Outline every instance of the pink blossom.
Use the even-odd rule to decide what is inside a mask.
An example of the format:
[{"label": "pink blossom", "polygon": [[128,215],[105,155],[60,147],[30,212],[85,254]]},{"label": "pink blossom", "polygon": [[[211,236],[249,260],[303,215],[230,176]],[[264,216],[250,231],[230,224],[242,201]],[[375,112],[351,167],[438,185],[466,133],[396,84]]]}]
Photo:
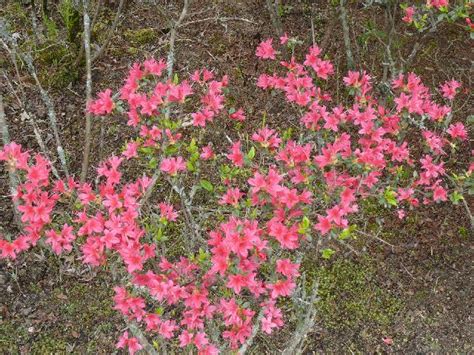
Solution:
[{"label": "pink blossom", "polygon": [[112,92],[110,89],[106,89],[105,91],[98,93],[99,99],[93,101],[88,104],[88,111],[96,115],[101,115],[110,114],[115,106],[111,97]]},{"label": "pink blossom", "polygon": [[178,214],[174,209],[174,207],[170,204],[163,202],[159,204],[159,205],[161,216],[161,218],[163,218],[168,221],[176,221]]},{"label": "pink blossom", "polygon": [[449,127],[446,131],[453,139],[459,138],[462,140],[466,140],[468,136],[464,125],[460,122],[459,122],[455,124],[451,124]]},{"label": "pink blossom", "polygon": [[275,59],[275,51],[272,46],[273,39],[270,38],[265,41],[261,42],[259,46],[257,47],[256,52],[256,56],[262,59]]},{"label": "pink blossom", "polygon": [[413,15],[414,15],[416,10],[414,6],[409,6],[404,9],[405,13],[405,16],[401,20],[407,23],[412,23],[413,21]]},{"label": "pink blossom", "polygon": [[178,155],[178,157],[167,158],[163,160],[160,164],[160,170],[171,175],[172,176],[176,175],[179,171],[183,171],[186,170],[186,164],[182,157]]}]

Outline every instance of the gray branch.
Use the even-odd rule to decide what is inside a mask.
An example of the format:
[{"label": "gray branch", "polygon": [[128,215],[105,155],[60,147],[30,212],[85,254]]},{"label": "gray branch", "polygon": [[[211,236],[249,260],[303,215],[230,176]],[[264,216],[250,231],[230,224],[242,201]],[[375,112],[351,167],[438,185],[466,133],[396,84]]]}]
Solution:
[{"label": "gray branch", "polygon": [[[90,38],[90,20],[88,12],[89,2],[88,0],[83,0],[83,7],[84,41],[84,45],[86,61],[86,105],[90,102],[92,95],[91,61]],[[91,129],[92,123],[91,114],[86,108],[86,116],[85,139],[85,145],[83,155],[82,167],[81,172],[80,181],[84,182],[86,178],[89,165],[90,152],[91,148]]]},{"label": "gray branch", "polygon": [[340,8],[339,6],[340,14],[340,20],[342,25],[344,42],[346,53],[347,65],[349,69],[354,69],[355,66],[351,47],[350,33],[349,28],[348,21],[347,17],[348,17],[346,8],[345,7],[345,0],[340,0]]},{"label": "gray branch", "polygon": [[[3,103],[3,97],[4,96],[0,95],[0,128],[2,136],[2,141],[4,146],[10,143],[10,137],[5,115]],[[7,169],[8,171],[10,192],[12,196],[16,193],[18,185],[18,178],[16,173],[14,169]],[[14,210],[13,208],[14,213],[14,217],[15,221],[19,228],[21,228],[21,224],[20,215],[18,209],[18,201],[13,200]]]}]

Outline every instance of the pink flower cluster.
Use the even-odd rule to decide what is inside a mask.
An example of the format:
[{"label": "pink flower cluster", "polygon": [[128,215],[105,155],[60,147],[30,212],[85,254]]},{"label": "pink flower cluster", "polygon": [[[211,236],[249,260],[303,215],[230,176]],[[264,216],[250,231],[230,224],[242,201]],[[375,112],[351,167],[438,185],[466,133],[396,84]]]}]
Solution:
[{"label": "pink flower cluster", "polygon": [[[125,107],[129,126],[137,127],[138,137],[128,143],[120,156],[112,156],[98,165],[96,184],[51,179],[50,164],[40,154],[32,157],[14,142],[0,149],[0,159],[22,179],[15,194],[24,231],[13,240],[0,239],[0,258],[14,259],[18,253],[33,247],[42,236],[56,254],[71,252],[76,244],[84,263],[99,267],[111,260],[123,266],[125,277],[122,286],[115,287],[114,309],[162,341],[173,341],[186,351],[196,350],[200,354],[212,354],[240,348],[258,327],[269,335],[285,324],[280,301],[294,292],[301,270],[294,251],[310,244],[315,237],[337,237],[361,211],[364,199],[391,197],[389,204],[396,204],[399,218],[418,205],[447,200],[449,189],[445,178],[448,173],[447,152],[460,141],[468,139],[468,132],[462,122],[451,123],[452,113],[449,104],[438,104],[431,92],[415,74],[399,75],[391,85],[395,93],[393,104],[383,105],[372,91],[373,79],[365,72],[350,72],[342,80],[353,100],[349,105],[332,104],[332,97],[317,84],[330,78],[334,71],[332,63],[322,58],[320,48],[315,45],[309,49],[302,64],[294,57],[280,62],[281,72],[259,75],[257,86],[266,90],[281,91],[289,104],[294,104],[300,112],[301,138],[290,137],[262,124],[247,140],[242,137],[233,141],[229,148],[214,149],[211,143],[194,139],[190,145],[183,141],[185,122],[174,117],[174,107],[199,106],[199,110],[185,115],[192,118],[192,126],[201,129],[209,126],[224,108],[227,76],[217,81],[213,72],[203,69],[194,72],[189,79],[179,83],[160,79],[166,67],[166,62],[150,59],[133,65],[120,92],[120,107]],[[131,160],[151,162],[156,161],[155,168],[165,174],[164,184],[185,179],[190,181],[212,167],[236,173],[221,176],[221,185],[207,189],[217,193],[208,200],[216,204],[203,240],[195,240],[201,250],[187,250],[188,257],[168,257],[160,254],[154,234],[158,226],[160,233],[169,225],[177,229],[192,218],[184,200],[179,213],[169,201],[156,204],[156,221],[142,214],[142,198],[153,180],[145,175],[124,182],[123,166]],[[88,107],[96,115],[110,114],[115,106],[109,89]],[[256,56],[266,60],[276,60],[278,55],[270,38],[257,47]],[[127,348],[132,355],[144,346],[126,332],[118,339],[117,348]],[[461,84],[453,80],[442,85],[440,91],[444,99],[453,100]],[[418,157],[411,137],[422,137],[425,151]],[[244,110],[232,110],[228,117],[231,121],[245,121]],[[398,171],[408,171],[408,177],[400,178]],[[287,44],[286,35],[279,43]]]}]

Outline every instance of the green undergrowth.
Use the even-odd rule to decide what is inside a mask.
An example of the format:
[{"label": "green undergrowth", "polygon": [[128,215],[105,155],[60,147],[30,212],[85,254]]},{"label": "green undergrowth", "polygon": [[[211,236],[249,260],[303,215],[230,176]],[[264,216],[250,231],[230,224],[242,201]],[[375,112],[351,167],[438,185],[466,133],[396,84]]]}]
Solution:
[{"label": "green undergrowth", "polygon": [[[53,286],[45,285],[43,281],[33,280],[23,288],[23,297],[27,305],[21,308],[31,309],[24,314],[13,312],[4,319],[0,319],[0,354],[18,354],[22,353],[35,354],[100,353],[106,353],[113,350],[117,334],[117,327],[121,326],[121,320],[113,309],[113,289],[99,276],[96,281],[84,283],[68,278],[63,278],[62,282],[58,282]],[[50,259],[48,263],[55,263]]]},{"label": "green undergrowth", "polygon": [[306,285],[308,294],[316,278],[319,284],[319,300],[315,305],[318,312],[317,321],[318,325],[335,338],[345,338],[349,344],[370,339],[379,338],[394,323],[396,315],[403,308],[403,301],[382,285],[382,277],[379,273],[376,261],[368,257],[361,257],[358,261],[340,259],[336,258],[331,264],[317,266],[310,260],[303,262],[302,269],[306,274]]}]

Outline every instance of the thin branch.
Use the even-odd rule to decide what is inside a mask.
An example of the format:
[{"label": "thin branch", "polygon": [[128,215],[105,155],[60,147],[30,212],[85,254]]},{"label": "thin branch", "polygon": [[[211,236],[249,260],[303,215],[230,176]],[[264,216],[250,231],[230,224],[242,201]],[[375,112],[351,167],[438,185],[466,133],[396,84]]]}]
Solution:
[{"label": "thin branch", "polygon": [[471,228],[471,230],[474,234],[474,218],[468,205],[466,200],[463,196],[462,201],[464,206],[470,220]]},{"label": "thin branch", "polygon": [[14,66],[16,77],[17,75],[18,85],[19,86],[22,96],[23,101],[25,97],[25,94],[22,83],[17,61],[16,59],[16,55],[15,46],[10,49],[6,42],[2,39],[0,39],[0,40],[2,44],[9,54],[12,62]]},{"label": "thin branch", "polygon": [[192,214],[191,209],[191,205],[190,200],[187,196],[185,192],[183,187],[179,186],[175,183],[169,178],[166,178],[167,182],[171,185],[172,189],[179,195],[181,202],[181,206],[184,216],[186,224],[188,228],[193,236],[193,245],[190,246],[193,247],[195,242],[199,240],[204,241],[200,233],[201,228],[195,220]]},{"label": "thin branch", "polygon": [[91,64],[90,37],[90,19],[88,14],[89,0],[83,0],[83,7],[84,41],[84,45],[86,60],[86,116],[85,139],[85,144],[84,148],[82,166],[80,178],[81,184],[86,180],[89,163],[90,153],[91,147],[91,129],[92,123],[91,114],[87,108],[87,104],[91,101],[92,91]]},{"label": "thin branch", "polygon": [[37,76],[36,71],[32,62],[32,58],[27,54],[22,54],[21,56],[26,63],[28,70],[33,77],[40,91],[41,97],[48,110],[48,116],[51,128],[52,128],[56,144],[56,148],[60,162],[65,173],[67,178],[69,175],[65,154],[59,135],[57,124],[57,120],[55,111],[54,106],[50,97],[48,93],[42,86]]},{"label": "thin branch", "polygon": [[56,179],[60,179],[59,175],[54,165],[44,142],[40,133],[40,130],[36,122],[32,116],[27,112],[23,102],[20,99],[16,93],[16,92],[11,81],[8,77],[4,71],[3,75],[11,90],[17,100],[19,107],[21,107],[23,111],[20,116],[22,121],[26,120],[32,125],[33,131],[37,142],[43,154],[50,162],[52,172]]},{"label": "thin branch", "polygon": [[421,42],[431,34],[435,32],[437,28],[438,24],[443,20],[438,19],[431,23],[431,27],[423,34],[413,46],[412,50],[405,61],[403,58],[400,58],[403,63],[401,70],[406,70],[409,68],[413,61],[416,57],[420,48],[421,48]]},{"label": "thin branch", "polygon": [[188,26],[192,24],[200,23],[208,21],[224,22],[231,21],[240,21],[252,24],[257,24],[253,21],[245,18],[235,17],[224,17],[214,16],[216,17],[212,17],[189,21],[180,25],[181,28],[184,27]]},{"label": "thin branch", "polygon": [[59,159],[63,169],[67,177],[69,176],[65,154],[61,142],[58,131],[56,115],[52,101],[47,91],[42,86],[39,80],[30,55],[21,53],[17,50],[16,37],[9,33],[7,26],[7,22],[2,18],[0,18],[0,36],[7,42],[11,43],[13,49],[27,65],[27,68],[30,74],[34,79],[40,91],[41,97],[48,110],[48,114],[49,122],[53,132],[56,143],[56,147]]},{"label": "thin branch", "polygon": [[146,190],[139,204],[140,205],[139,210],[139,214],[143,207],[147,202],[151,196],[154,188],[157,182],[160,175],[161,175],[161,171],[160,169],[156,169],[151,179],[151,181]]},{"label": "thin branch", "polygon": [[[176,29],[180,26],[186,15],[188,10],[189,4],[189,0],[185,0],[181,13],[177,21],[173,24],[171,29],[170,34],[169,50],[167,60],[167,77],[170,81],[173,75],[173,71],[175,56],[175,51]],[[151,196],[151,195],[160,175],[160,171],[161,170],[157,169],[154,174],[150,183],[140,203],[140,207],[141,209]],[[165,114],[168,119],[170,112],[169,107],[165,109]],[[163,14],[167,13],[160,7],[158,7],[158,11]]]},{"label": "thin branch", "polygon": [[135,322],[127,322],[130,330],[134,337],[136,337],[146,353],[150,355],[158,355],[158,353],[153,346],[149,343],[147,339],[141,330]]},{"label": "thin branch", "polygon": [[280,2],[279,0],[266,0],[266,6],[269,12],[273,27],[276,33],[279,37],[283,35],[283,28],[278,10],[279,10]]},{"label": "thin branch", "polygon": [[100,56],[104,54],[107,47],[110,42],[119,22],[120,16],[121,15],[125,0],[120,0],[120,2],[113,22],[107,34],[105,42],[102,45],[99,49],[92,57],[92,62],[96,61]]},{"label": "thin branch", "polygon": [[347,65],[349,69],[353,69],[355,68],[351,45],[349,27],[347,17],[347,11],[345,7],[345,0],[340,0],[340,8],[339,6],[340,14],[340,20],[342,25],[344,42],[346,53]]},{"label": "thin branch", "polygon": [[[0,93],[0,128],[2,136],[2,142],[4,146],[10,144],[10,137],[3,104],[3,97]],[[10,192],[13,197],[16,193],[18,185],[18,179],[14,169],[8,169],[9,182]],[[18,209],[18,200],[12,199],[14,207],[13,211],[14,213],[14,217],[15,221],[19,228],[22,228],[21,224],[20,215]]]},{"label": "thin branch", "polygon": [[171,29],[170,33],[169,50],[167,59],[167,63],[168,79],[172,79],[173,71],[175,56],[174,58],[175,50],[175,44],[177,29],[181,24],[185,17],[187,13],[189,5],[189,0],[185,0],[181,13],[178,19],[174,24]]},{"label": "thin branch", "polygon": [[262,320],[264,316],[263,309],[262,307],[257,317],[256,323],[253,328],[250,336],[247,340],[240,348],[237,354],[244,355],[248,349],[252,346],[254,341],[257,334],[260,329],[261,320]]},{"label": "thin branch", "polygon": [[[319,285],[317,280],[313,281],[311,297],[300,300],[307,306],[303,307],[305,316],[301,318],[297,326],[290,339],[289,344],[285,349],[282,354],[285,355],[301,354],[302,352],[301,348],[303,347],[305,339],[310,331],[313,330],[316,322],[317,310],[315,304],[318,300]],[[304,289],[305,286],[303,282],[301,286]]]}]

